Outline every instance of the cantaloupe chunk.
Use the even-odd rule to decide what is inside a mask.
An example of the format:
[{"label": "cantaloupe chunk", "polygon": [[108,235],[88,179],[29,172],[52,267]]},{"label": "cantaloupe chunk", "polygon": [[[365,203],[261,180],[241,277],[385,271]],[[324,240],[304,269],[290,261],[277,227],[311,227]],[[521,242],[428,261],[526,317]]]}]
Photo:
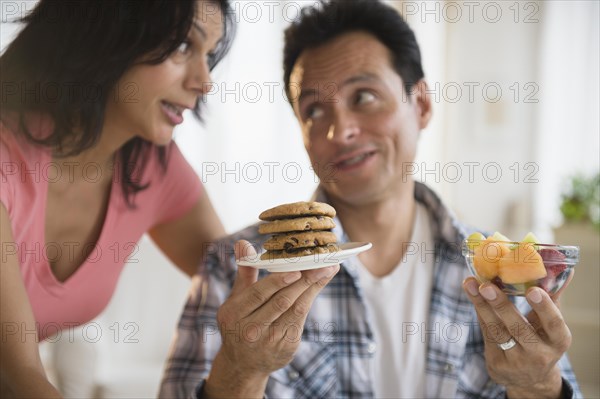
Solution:
[{"label": "cantaloupe chunk", "polygon": [[535,246],[531,243],[520,243],[516,248],[501,258],[498,263],[498,275],[502,282],[508,284],[517,284],[530,282],[545,277],[547,274],[542,258],[539,253],[535,250]]},{"label": "cantaloupe chunk", "polygon": [[510,250],[507,245],[495,241],[492,237],[488,237],[488,238],[480,242],[480,244],[474,247],[473,256],[473,264],[477,274],[482,279],[491,280],[498,275],[499,261],[508,254]]}]

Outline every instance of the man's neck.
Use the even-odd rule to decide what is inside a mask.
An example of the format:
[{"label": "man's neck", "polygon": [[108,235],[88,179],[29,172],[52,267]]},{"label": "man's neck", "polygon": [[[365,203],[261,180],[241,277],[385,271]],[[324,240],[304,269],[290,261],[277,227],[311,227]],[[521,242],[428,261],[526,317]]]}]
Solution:
[{"label": "man's neck", "polygon": [[373,243],[373,248],[359,256],[361,261],[374,276],[381,277],[390,273],[400,262],[406,251],[406,247],[411,238],[414,224],[416,209],[416,202],[414,198],[414,182],[403,184],[402,190],[377,201],[357,205],[341,201],[331,200],[346,233],[351,241],[368,242]]}]

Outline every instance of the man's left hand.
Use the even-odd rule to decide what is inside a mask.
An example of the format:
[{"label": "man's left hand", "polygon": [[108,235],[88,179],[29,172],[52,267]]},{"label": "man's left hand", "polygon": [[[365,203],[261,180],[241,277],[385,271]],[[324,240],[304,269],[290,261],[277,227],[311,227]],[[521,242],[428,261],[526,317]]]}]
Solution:
[{"label": "man's left hand", "polygon": [[[497,383],[505,386],[508,398],[561,398],[562,378],[557,362],[571,345],[571,333],[563,318],[558,306],[560,292],[551,297],[542,289],[535,287],[527,291],[526,298],[533,310],[525,318],[504,293],[494,285],[490,283],[479,284],[475,278],[469,277],[463,283],[463,287],[475,307],[484,338],[486,365],[491,378]],[[500,344],[504,344],[504,349],[500,348]],[[516,345],[511,345],[511,338]]]}]

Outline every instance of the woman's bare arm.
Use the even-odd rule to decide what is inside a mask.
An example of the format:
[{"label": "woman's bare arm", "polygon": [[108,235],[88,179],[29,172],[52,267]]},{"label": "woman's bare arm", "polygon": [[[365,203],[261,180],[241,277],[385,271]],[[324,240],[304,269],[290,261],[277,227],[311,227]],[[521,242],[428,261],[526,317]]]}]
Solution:
[{"label": "woman's bare arm", "polygon": [[225,235],[225,230],[212,205],[207,195],[203,195],[191,210],[179,218],[171,222],[156,226],[149,231],[149,235],[158,246],[176,266],[189,276],[194,275],[199,264],[209,250],[215,250],[212,242]]},{"label": "woman's bare arm", "polygon": [[1,333],[0,346],[0,381],[2,397],[51,398],[61,398],[60,394],[50,383],[47,379],[39,356],[38,341],[34,316],[20,272],[15,243],[13,238],[11,225],[6,208],[0,202],[0,243],[1,247],[0,272],[0,329]]}]

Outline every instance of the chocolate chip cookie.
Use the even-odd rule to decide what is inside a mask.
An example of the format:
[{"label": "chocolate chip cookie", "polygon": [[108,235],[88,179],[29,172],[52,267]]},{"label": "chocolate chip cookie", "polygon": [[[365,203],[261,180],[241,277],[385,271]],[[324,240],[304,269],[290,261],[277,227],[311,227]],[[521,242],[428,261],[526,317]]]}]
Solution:
[{"label": "chocolate chip cookie", "polygon": [[310,231],[308,232],[281,234],[275,235],[264,243],[263,247],[267,250],[284,250],[288,251],[299,248],[307,248],[319,246],[323,246],[329,244],[336,243],[337,241],[335,234],[329,231]]},{"label": "chocolate chip cookie", "polygon": [[259,216],[259,219],[265,221],[271,221],[279,219],[295,218],[309,216],[326,216],[331,218],[335,217],[336,213],[335,209],[327,203],[314,202],[298,202],[280,205],[262,212]]},{"label": "chocolate chip cookie", "polygon": [[311,216],[309,217],[301,217],[297,218],[276,220],[269,222],[260,225],[258,231],[262,234],[268,234],[292,232],[298,231],[321,230],[328,230],[334,228],[335,224],[332,218],[325,216]]},{"label": "chocolate chip cookie", "polygon": [[258,231],[262,234],[274,234],[271,238],[265,242],[264,247],[267,251],[261,255],[261,260],[269,260],[285,258],[292,258],[311,255],[326,254],[339,250],[335,234],[329,231],[336,226],[333,218],[336,213],[334,208],[327,204],[316,202],[296,202],[277,206],[265,211],[260,214],[259,218],[265,222],[259,226]]},{"label": "chocolate chip cookie", "polygon": [[287,251],[285,250],[267,251],[261,255],[260,259],[263,260],[286,259],[299,257],[313,255],[317,255],[332,254],[340,250],[336,244],[328,244],[324,246],[319,246],[308,248],[300,248]]}]

